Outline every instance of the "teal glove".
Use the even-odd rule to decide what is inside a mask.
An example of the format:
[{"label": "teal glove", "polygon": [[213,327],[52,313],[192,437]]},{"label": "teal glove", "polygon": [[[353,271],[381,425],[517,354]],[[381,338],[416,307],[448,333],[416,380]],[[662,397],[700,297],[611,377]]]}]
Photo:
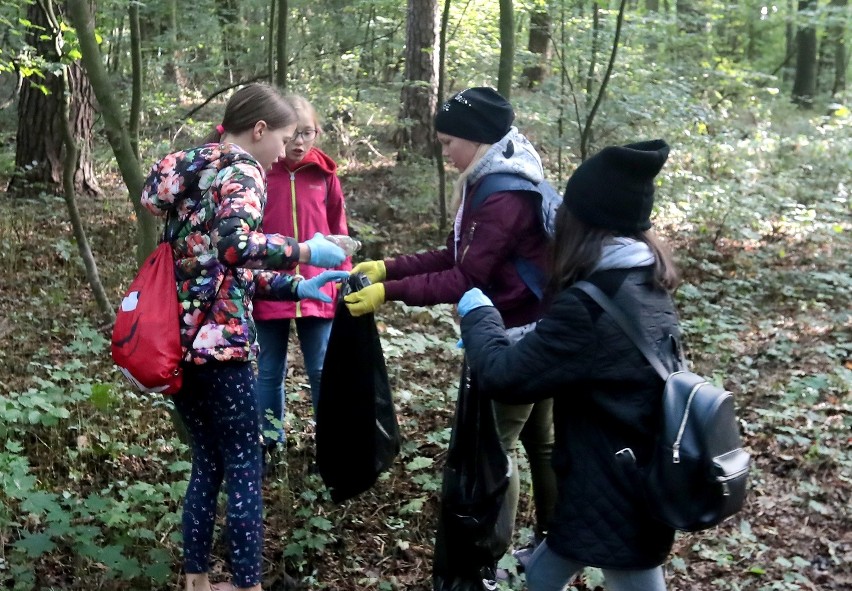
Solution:
[{"label": "teal glove", "polygon": [[460,300],[458,306],[458,312],[461,317],[463,317],[473,309],[485,306],[493,306],[492,301],[478,288],[474,288],[467,291]]},{"label": "teal glove", "polygon": [[352,292],[344,297],[345,303],[351,315],[355,317],[374,312],[385,302],[385,289],[383,283],[376,283],[367,286],[356,292]]},{"label": "teal glove", "polygon": [[313,237],[304,243],[310,248],[310,257],[308,264],[313,266],[330,268],[340,266],[346,258],[346,254],[343,249],[326,239],[322,233],[317,232]]},{"label": "teal glove", "polygon": [[326,294],[320,290],[326,283],[334,281],[339,282],[348,279],[349,273],[345,271],[327,270],[310,279],[304,279],[298,282],[296,286],[296,294],[299,299],[313,299],[328,303],[333,300]]}]

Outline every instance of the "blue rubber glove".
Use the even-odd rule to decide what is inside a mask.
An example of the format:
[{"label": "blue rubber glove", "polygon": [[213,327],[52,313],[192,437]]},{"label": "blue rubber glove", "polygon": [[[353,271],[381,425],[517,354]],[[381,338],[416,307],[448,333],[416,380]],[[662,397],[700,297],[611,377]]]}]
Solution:
[{"label": "blue rubber glove", "polygon": [[299,299],[313,299],[328,303],[332,301],[331,297],[320,290],[326,283],[334,281],[340,282],[348,279],[349,275],[348,271],[327,270],[312,278],[301,280],[296,286],[296,293]]},{"label": "blue rubber glove", "polygon": [[492,301],[478,288],[474,288],[467,291],[460,300],[458,306],[458,312],[461,317],[463,317],[473,309],[485,306],[493,306]]},{"label": "blue rubber glove", "polygon": [[339,266],[343,263],[346,257],[344,250],[335,244],[325,239],[322,233],[317,232],[311,239],[307,240],[305,244],[310,248],[310,258],[308,264],[313,266],[330,268]]}]

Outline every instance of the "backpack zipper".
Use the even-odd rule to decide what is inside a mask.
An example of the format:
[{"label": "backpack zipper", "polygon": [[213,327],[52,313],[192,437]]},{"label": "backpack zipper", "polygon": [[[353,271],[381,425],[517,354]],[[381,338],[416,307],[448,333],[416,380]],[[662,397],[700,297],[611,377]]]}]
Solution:
[{"label": "backpack zipper", "polygon": [[685,408],[683,416],[678,431],[677,436],[672,447],[672,455],[673,463],[677,464],[680,463],[680,449],[682,439],[688,419],[691,405],[694,397],[700,388],[708,383],[705,381],[695,385],[690,392]]}]

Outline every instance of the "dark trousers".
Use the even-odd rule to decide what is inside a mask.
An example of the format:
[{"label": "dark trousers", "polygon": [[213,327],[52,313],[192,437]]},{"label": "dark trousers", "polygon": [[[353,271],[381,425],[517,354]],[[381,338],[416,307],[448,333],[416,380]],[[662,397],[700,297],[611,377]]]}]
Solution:
[{"label": "dark trousers", "polygon": [[224,480],[227,490],[226,526],[234,585],[247,588],[260,583],[263,534],[261,480],[261,452],[259,438],[259,421],[254,390],[254,378],[250,362],[209,362],[200,366],[186,366],[183,389],[174,396],[174,403],[190,434],[192,454],[192,471],[184,502],[183,517],[184,569],[186,573],[203,573],[208,571],[216,514],[218,492]]}]

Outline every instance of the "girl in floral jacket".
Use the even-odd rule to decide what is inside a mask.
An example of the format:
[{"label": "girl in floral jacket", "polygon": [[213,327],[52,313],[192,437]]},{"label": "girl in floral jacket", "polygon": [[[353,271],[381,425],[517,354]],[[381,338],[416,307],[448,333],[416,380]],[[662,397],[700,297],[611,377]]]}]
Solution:
[{"label": "girl in floral jacket", "polygon": [[228,102],[223,121],[203,146],[167,155],[153,167],[142,193],[142,204],[155,215],[167,215],[165,235],[173,245],[178,298],[182,308],[180,322],[185,365],[183,388],[172,399],[191,436],[192,471],[184,502],[183,522],[185,587],[187,591],[211,591],[208,573],[218,493],[224,479],[227,483],[227,527],[233,579],[237,589],[260,591],[262,541],[261,456],[251,361],[256,352],[255,329],[252,319],[252,295],[276,299],[327,298],[319,289],[327,282],[346,278],[346,272],[327,271],[308,281],[266,269],[288,269],[300,262],[325,267],[339,266],[345,258],[343,250],[318,235],[300,244],[295,238],[258,232],[266,197],[266,171],[282,154],[296,127],[296,114],[272,87],[256,84],[239,89]]}]

